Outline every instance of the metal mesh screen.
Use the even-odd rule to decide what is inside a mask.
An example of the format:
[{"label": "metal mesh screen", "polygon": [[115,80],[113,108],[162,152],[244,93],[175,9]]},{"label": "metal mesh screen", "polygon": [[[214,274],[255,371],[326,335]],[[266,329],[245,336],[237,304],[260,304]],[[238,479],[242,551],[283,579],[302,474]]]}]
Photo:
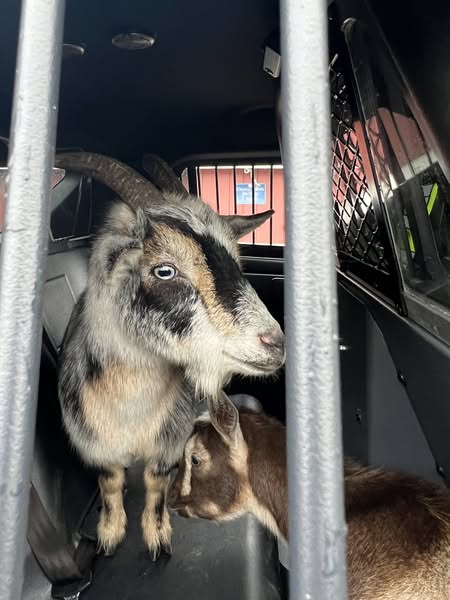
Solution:
[{"label": "metal mesh screen", "polygon": [[379,238],[379,226],[365,176],[351,109],[348,92],[337,54],[330,65],[331,119],[332,141],[332,189],[337,249],[339,253],[360,261],[372,267],[387,271],[388,267],[383,246]]}]

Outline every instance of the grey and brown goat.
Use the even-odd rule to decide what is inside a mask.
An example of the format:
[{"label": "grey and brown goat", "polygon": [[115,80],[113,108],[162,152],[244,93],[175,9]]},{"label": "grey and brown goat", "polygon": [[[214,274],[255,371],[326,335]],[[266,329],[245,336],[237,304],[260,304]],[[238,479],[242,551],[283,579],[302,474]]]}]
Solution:
[{"label": "grey and brown goat", "polygon": [[[438,486],[409,475],[362,467],[347,458],[345,462],[345,499],[348,528],[347,567],[349,600],[450,600],[450,492]],[[197,420],[193,433],[186,445],[184,457],[169,493],[169,506],[182,516],[203,518],[219,521],[230,520],[247,512],[253,514],[278,537],[288,540],[288,507],[286,457],[286,431],[282,425],[265,415],[246,410],[238,411],[224,394],[210,415]]]},{"label": "grey and brown goat", "polygon": [[146,502],[142,518],[143,535],[153,560],[163,550],[171,551],[171,528],[166,503],[169,472],[179,461],[195,420],[197,401],[203,398],[213,401],[233,375],[267,376],[277,371],[284,362],[284,337],[279,325],[270,314],[240,270],[238,239],[271,217],[271,211],[253,216],[220,216],[198,198],[189,195],[167,165],[158,159],[147,158],[146,169],[153,176],[154,184],[129,167],[111,158],[89,153],[69,153],[57,156],[56,166],[92,177],[112,189],[123,202],[114,205],[104,226],[95,240],[90,260],[87,288],[75,306],[64,340],[60,359],[59,392],[64,424],[73,445],[87,464],[100,468],[99,485],[103,504],[98,527],[98,543],[108,552],[112,552],[125,536],[126,518],[123,503],[125,468],[136,461],[145,461]]}]

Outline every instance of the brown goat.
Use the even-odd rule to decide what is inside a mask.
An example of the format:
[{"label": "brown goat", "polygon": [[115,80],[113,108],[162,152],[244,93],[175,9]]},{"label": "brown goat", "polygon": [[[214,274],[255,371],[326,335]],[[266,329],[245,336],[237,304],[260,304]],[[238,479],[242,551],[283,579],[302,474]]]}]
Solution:
[{"label": "brown goat", "polygon": [[[350,600],[450,600],[450,493],[441,487],[413,476],[363,467],[346,458],[345,465],[345,497],[348,528],[347,569]],[[288,539],[288,505],[286,459],[286,431],[282,425],[265,415],[245,410],[238,411],[224,394],[222,400],[211,413],[211,418],[205,416],[199,419],[185,449],[184,459],[169,493],[169,506],[182,516],[204,518],[219,521],[233,519],[245,513],[252,513],[278,537]]]}]

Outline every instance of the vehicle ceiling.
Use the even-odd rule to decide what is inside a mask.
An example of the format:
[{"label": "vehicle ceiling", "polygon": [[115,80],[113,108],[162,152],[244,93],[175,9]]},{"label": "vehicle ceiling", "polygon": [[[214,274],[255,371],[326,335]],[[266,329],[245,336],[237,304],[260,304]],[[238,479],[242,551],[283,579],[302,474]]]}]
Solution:
[{"label": "vehicle ceiling", "polygon": [[[195,0],[162,0],[158,2],[145,0],[110,0],[103,2],[88,0],[67,0],[64,42],[86,45],[85,56],[66,58],[63,62],[60,103],[58,146],[76,146],[108,152],[124,158],[136,158],[144,151],[157,152],[169,159],[195,152],[213,152],[242,149],[276,149],[276,131],[273,107],[277,82],[263,71],[263,43],[278,25],[278,0]],[[0,135],[8,135],[20,3],[16,0],[4,0],[1,9],[2,33],[0,40]],[[124,51],[113,46],[110,39],[117,34],[131,31],[157,35],[155,46],[146,50]]]}]

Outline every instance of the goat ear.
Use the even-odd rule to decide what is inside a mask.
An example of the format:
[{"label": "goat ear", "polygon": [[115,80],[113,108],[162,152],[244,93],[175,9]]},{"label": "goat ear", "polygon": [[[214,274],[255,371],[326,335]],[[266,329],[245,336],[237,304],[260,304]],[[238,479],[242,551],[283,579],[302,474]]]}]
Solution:
[{"label": "goat ear", "polygon": [[214,427],[218,432],[228,443],[232,443],[236,441],[237,436],[240,432],[239,417],[239,413],[237,408],[226,394],[222,390],[217,397],[208,401],[208,405],[211,421]]},{"label": "goat ear", "polygon": [[243,237],[247,234],[255,230],[274,214],[274,210],[269,210],[261,213],[249,215],[227,215],[222,217],[227,223],[233,234],[236,240]]}]

